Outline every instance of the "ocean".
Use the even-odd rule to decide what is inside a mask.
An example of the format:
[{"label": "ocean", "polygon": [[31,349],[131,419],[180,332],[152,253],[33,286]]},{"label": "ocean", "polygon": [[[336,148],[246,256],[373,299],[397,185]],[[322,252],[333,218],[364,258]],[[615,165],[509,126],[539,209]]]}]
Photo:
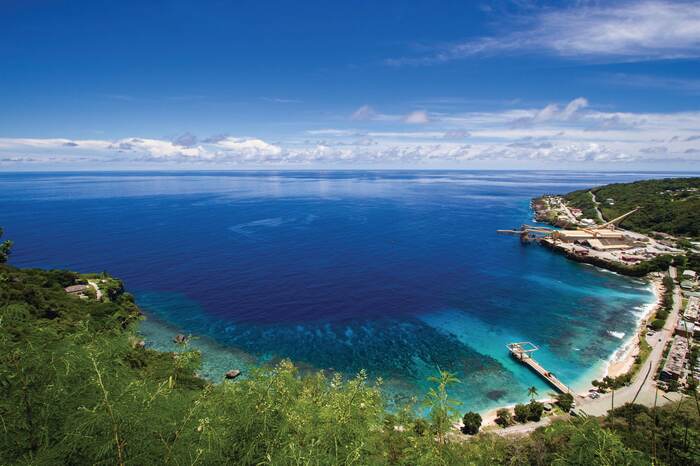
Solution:
[{"label": "ocean", "polygon": [[553,390],[508,355],[506,343],[529,340],[540,347],[534,357],[566,384],[583,389],[604,371],[606,362],[633,333],[644,307],[654,300],[648,283],[578,264],[535,244],[524,245],[515,237],[496,235],[496,230],[533,222],[529,199],[544,193],[562,193],[595,185],[663,176],[650,173],[605,173],[472,171],[303,171],[283,172],[0,173],[0,225],[15,243],[10,263],[23,267],[65,268],[83,272],[106,271],[123,280],[147,316],[140,329],[150,347],[174,351],[173,334],[182,332],[195,335],[191,345],[203,352],[202,375],[219,381],[226,370],[237,368],[246,373],[256,366],[289,358],[302,369],[337,371],[350,376],[364,369],[372,381],[380,377],[390,403],[422,399],[428,388],[427,378],[441,369],[454,372],[461,382],[452,388],[452,395],[463,403],[463,409],[483,409],[527,400],[527,387],[535,385],[542,396]]}]

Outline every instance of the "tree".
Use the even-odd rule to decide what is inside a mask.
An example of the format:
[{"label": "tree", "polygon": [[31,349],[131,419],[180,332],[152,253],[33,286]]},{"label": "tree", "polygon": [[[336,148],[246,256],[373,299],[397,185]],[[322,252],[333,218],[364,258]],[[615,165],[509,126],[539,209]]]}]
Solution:
[{"label": "tree", "polygon": [[536,401],[533,398],[527,406],[528,412],[527,419],[536,422],[540,420],[544,410],[544,404]]},{"label": "tree", "polygon": [[439,377],[431,377],[427,380],[436,384],[436,387],[431,387],[428,392],[425,403],[430,409],[430,417],[432,422],[432,426],[436,433],[440,444],[446,444],[446,439],[445,434],[450,430],[452,420],[457,416],[457,408],[461,403],[450,398],[447,391],[448,386],[460,382],[451,372],[440,370]]},{"label": "tree", "polygon": [[474,412],[470,411],[465,413],[462,420],[463,422],[462,433],[469,435],[474,435],[478,433],[482,423],[482,418],[479,413]]},{"label": "tree", "polygon": [[629,383],[631,379],[627,374],[616,378],[605,376],[601,382],[594,381],[594,385],[600,388],[607,389],[611,390],[611,409],[610,413],[611,419],[614,419],[614,400],[615,390]]},{"label": "tree", "polygon": [[507,427],[513,424],[513,417],[510,410],[506,408],[502,408],[497,410],[496,414],[496,418],[495,422],[502,427]]},{"label": "tree", "polygon": [[423,436],[429,429],[429,426],[426,420],[422,418],[419,418],[415,420],[413,427],[414,433],[419,436]]},{"label": "tree", "polygon": [[650,324],[653,329],[657,331],[662,329],[664,327],[665,323],[665,321],[661,319],[654,319]]},{"label": "tree", "polygon": [[532,401],[538,395],[538,391],[536,387],[532,386],[528,388],[528,395],[531,399]]},{"label": "tree", "polygon": [[523,404],[516,404],[514,408],[514,416],[516,421],[522,423],[527,422],[529,415],[529,410],[527,405]]},{"label": "tree", "polygon": [[[9,240],[4,240],[0,245],[0,263],[4,263],[7,262],[13,243]],[[0,226],[0,238],[3,236],[4,232]]]},{"label": "tree", "polygon": [[556,403],[564,412],[568,412],[572,409],[574,402],[573,396],[569,393],[563,393],[556,396]]},{"label": "tree", "polygon": [[609,430],[603,428],[594,420],[586,420],[580,423],[574,424],[574,429],[566,446],[559,454],[554,464],[561,465],[598,465],[602,466],[617,465],[639,465],[650,464],[649,460],[641,453],[625,446],[621,441],[619,437]]}]

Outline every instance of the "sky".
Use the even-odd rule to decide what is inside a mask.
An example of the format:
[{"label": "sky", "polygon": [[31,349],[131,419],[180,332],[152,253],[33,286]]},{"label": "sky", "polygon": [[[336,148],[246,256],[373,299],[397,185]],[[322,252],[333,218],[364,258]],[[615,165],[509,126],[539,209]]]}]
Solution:
[{"label": "sky", "polygon": [[415,1],[202,1],[0,0],[0,170],[215,169],[300,169],[367,168],[535,169],[700,171],[700,1]]}]

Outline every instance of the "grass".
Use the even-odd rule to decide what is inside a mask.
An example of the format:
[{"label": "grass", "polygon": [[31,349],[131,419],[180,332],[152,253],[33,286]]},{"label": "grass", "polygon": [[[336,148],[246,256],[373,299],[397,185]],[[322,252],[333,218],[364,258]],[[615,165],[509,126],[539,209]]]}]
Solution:
[{"label": "grass", "polygon": [[652,351],[652,348],[646,340],[646,330],[641,330],[639,337],[639,352],[629,372],[632,378],[636,376],[644,365]]}]

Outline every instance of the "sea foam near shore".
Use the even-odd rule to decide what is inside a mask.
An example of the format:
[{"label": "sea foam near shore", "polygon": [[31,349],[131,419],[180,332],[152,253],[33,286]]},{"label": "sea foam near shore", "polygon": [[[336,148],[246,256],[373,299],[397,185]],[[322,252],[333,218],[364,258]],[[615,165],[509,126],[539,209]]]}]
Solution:
[{"label": "sea foam near shore", "polygon": [[[654,278],[650,280],[648,288],[654,297],[650,302],[636,307],[634,313],[637,318],[637,324],[634,332],[620,345],[619,349],[612,354],[606,363],[601,376],[607,376],[616,377],[630,370],[637,352],[639,344],[638,340],[644,324],[661,305],[663,294],[661,288],[662,287],[660,279]],[[616,337],[621,339],[624,337],[619,337],[614,334],[615,332],[607,332]]]}]

